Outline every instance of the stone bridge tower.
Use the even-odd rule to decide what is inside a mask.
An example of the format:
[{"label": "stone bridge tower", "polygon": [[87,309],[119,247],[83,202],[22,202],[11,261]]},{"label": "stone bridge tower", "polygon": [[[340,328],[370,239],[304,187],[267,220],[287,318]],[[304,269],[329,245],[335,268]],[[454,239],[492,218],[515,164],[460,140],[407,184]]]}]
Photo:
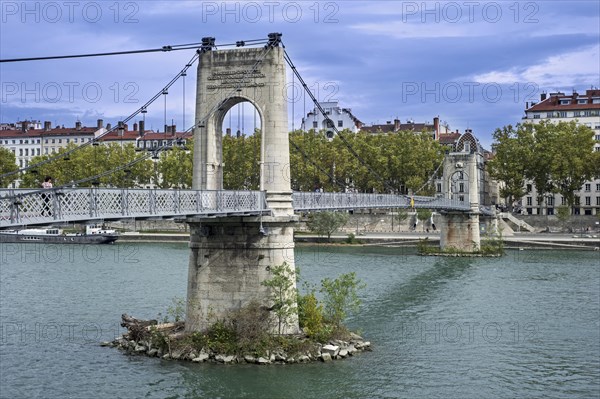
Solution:
[{"label": "stone bridge tower", "polygon": [[[286,96],[286,67],[283,48],[279,47],[280,34],[269,34],[269,44],[264,48],[243,48],[228,50],[213,50],[214,39],[210,39],[200,55],[197,75],[196,126],[194,133],[194,157],[193,189],[223,190],[222,133],[223,121],[228,110],[238,103],[247,101],[252,103],[261,119],[260,190],[266,192],[266,200],[272,214],[263,216],[237,216],[214,218],[188,218],[191,232],[187,300],[186,331],[202,330],[217,320],[254,301],[269,307],[269,290],[261,284],[272,277],[271,268],[286,263],[291,271],[295,288],[293,226],[297,219],[293,212],[289,170],[289,145]],[[286,333],[298,332],[297,317],[284,327]]]},{"label": "stone bridge tower", "polygon": [[483,159],[480,146],[477,139],[468,131],[458,141],[454,152],[447,153],[443,166],[442,192],[449,198],[469,202],[471,211],[467,213],[461,212],[447,212],[443,214],[441,230],[440,245],[442,250],[452,248],[465,252],[474,252],[480,250],[480,204],[482,200],[481,190],[484,173]]}]

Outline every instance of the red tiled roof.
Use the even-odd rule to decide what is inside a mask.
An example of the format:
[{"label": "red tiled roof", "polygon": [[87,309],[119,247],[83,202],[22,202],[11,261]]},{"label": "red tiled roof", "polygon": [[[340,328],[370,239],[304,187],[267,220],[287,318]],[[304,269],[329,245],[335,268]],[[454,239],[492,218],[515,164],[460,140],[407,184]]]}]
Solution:
[{"label": "red tiled roof", "polygon": [[26,137],[28,138],[54,136],[68,136],[89,135],[93,135],[99,129],[95,128],[90,128],[84,127],[78,130],[74,128],[57,128],[48,130],[40,129],[30,129],[23,133],[21,130],[0,130],[0,137],[5,138],[17,138]]},{"label": "red tiled roof", "polygon": [[[569,95],[562,93],[552,93],[544,100],[526,109],[526,112],[545,111],[576,110],[583,110],[600,109],[600,103],[593,103],[593,100],[600,98],[600,90],[596,89],[589,89],[583,96],[575,92]],[[569,100],[570,104],[560,104],[561,100]],[[586,100],[586,103],[582,104],[578,104],[578,100]]]},{"label": "red tiled roof", "polygon": [[139,132],[135,131],[124,131],[122,137],[117,130],[114,130],[102,136],[99,140],[102,141],[114,141],[127,140],[132,141],[136,140],[139,136]]},{"label": "red tiled roof", "polygon": [[108,133],[100,138],[100,141],[118,141],[123,140],[127,141],[144,140],[165,140],[181,138],[190,138],[193,136],[192,132],[177,132],[175,135],[155,132],[151,130],[145,130],[144,136],[140,137],[139,131],[124,131],[122,137],[117,130]]},{"label": "red tiled roof", "polygon": [[552,103],[550,100],[552,99],[547,99],[533,106],[526,110],[528,112],[552,111],[569,110],[583,110],[600,109],[600,104],[593,104],[589,103],[585,104],[569,104],[563,105]]},{"label": "red tiled roof", "polygon": [[166,133],[149,132],[151,133],[145,133],[145,135],[140,139],[145,140],[159,140],[183,138],[190,138],[193,136],[192,132],[177,132],[173,135],[169,133],[165,134]]}]

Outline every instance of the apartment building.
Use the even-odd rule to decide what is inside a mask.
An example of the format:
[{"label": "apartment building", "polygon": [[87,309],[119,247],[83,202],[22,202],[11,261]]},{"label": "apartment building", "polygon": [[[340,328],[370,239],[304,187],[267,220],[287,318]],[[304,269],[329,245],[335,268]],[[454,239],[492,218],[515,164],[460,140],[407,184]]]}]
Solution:
[{"label": "apartment building", "polygon": [[[570,95],[561,92],[549,93],[541,93],[540,102],[526,103],[525,115],[522,121],[524,123],[538,123],[543,120],[554,122],[567,121],[573,121],[588,126],[594,131],[595,143],[594,151],[600,151],[600,89],[594,88],[585,91],[585,95],[574,91]],[[580,190],[576,192],[574,214],[580,214],[591,215],[600,214],[600,176],[596,176],[594,180],[585,182]],[[542,215],[546,214],[551,215],[555,214],[555,207],[566,204],[565,199],[559,194],[547,195],[542,204],[538,202],[538,196],[533,184],[528,181],[527,186],[528,194],[522,199],[521,208],[523,213]]]}]

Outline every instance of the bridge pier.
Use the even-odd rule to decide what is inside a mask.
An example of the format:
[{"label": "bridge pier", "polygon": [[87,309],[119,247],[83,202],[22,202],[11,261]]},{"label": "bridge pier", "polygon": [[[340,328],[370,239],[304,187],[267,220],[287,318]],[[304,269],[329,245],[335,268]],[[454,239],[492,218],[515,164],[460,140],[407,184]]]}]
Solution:
[{"label": "bridge pier", "polygon": [[[232,312],[254,301],[268,308],[269,289],[261,284],[272,277],[271,268],[286,263],[292,272],[295,272],[293,229],[290,218],[263,217],[262,221],[256,217],[231,217],[215,219],[201,218],[188,220],[191,229],[187,303],[186,331],[202,331],[218,320],[223,320]],[[297,317],[293,317],[284,329],[283,333],[298,333]],[[277,333],[277,324],[273,322],[272,331]],[[294,289],[296,280],[292,274]]]},{"label": "bridge pier", "polygon": [[474,213],[449,212],[442,215],[440,219],[441,223],[440,247],[442,251],[453,249],[465,252],[477,252],[480,248],[480,238],[479,213]]}]

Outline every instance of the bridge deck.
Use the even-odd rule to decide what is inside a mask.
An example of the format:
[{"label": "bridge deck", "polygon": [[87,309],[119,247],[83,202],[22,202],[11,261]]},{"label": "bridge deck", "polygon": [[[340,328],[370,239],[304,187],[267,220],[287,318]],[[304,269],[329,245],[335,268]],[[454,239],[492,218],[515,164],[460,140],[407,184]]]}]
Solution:
[{"label": "bridge deck", "polygon": [[[20,227],[26,225],[40,225],[54,223],[81,222],[99,220],[114,220],[132,218],[161,218],[204,215],[218,217],[233,215],[248,215],[269,214],[270,210],[267,205],[265,192],[257,191],[210,191],[167,189],[66,188],[46,190],[30,189],[0,190],[0,228]],[[402,195],[346,193],[294,192],[293,198],[294,211],[339,210],[385,208],[412,208],[410,197]],[[423,208],[441,211],[451,211],[470,212],[470,205],[465,202],[435,197],[413,197],[414,208]]]}]

